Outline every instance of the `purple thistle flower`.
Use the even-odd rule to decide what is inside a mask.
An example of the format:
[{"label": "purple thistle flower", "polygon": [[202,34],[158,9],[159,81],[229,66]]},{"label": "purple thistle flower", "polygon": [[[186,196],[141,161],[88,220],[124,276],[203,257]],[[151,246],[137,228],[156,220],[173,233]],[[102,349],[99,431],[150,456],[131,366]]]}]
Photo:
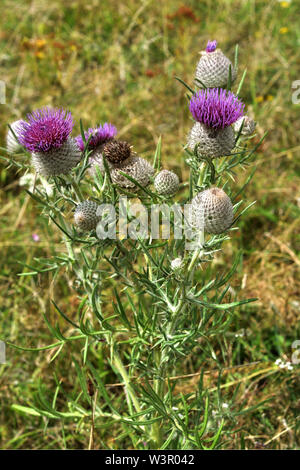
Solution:
[{"label": "purple thistle flower", "polygon": [[[90,128],[86,131],[84,133],[86,141],[92,136],[89,141],[88,148],[93,149],[99,145],[103,144],[112,139],[116,136],[117,130],[115,126],[109,123],[104,123],[102,127],[100,124],[98,128]],[[81,151],[83,151],[85,147],[85,143],[83,140],[81,135],[78,135],[75,139],[77,144]]]},{"label": "purple thistle flower", "polygon": [[214,52],[216,49],[217,45],[217,41],[215,40],[211,41],[208,41],[206,48],[206,52],[211,53],[209,52]]},{"label": "purple thistle flower", "polygon": [[73,129],[73,121],[71,113],[61,109],[55,108],[55,109],[46,107],[46,108],[36,110],[30,114],[27,115],[28,122],[24,121],[20,127],[19,140],[22,145],[32,152],[47,152],[52,149],[56,149],[61,147],[63,143],[67,140]]},{"label": "purple thistle flower", "polygon": [[212,88],[213,89],[200,90],[191,98],[189,108],[195,120],[210,128],[223,129],[229,126],[239,119],[243,114],[245,105],[231,92],[224,89]]}]

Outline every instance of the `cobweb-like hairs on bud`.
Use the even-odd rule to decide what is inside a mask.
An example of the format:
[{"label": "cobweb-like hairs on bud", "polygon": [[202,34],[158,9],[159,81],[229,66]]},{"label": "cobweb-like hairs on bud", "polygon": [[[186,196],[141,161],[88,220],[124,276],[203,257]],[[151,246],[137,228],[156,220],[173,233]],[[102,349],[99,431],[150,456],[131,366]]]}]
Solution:
[{"label": "cobweb-like hairs on bud", "polygon": [[201,56],[197,65],[195,76],[197,86],[203,86],[207,88],[222,87],[226,86],[229,78],[229,73],[231,76],[231,83],[233,83],[237,75],[237,71],[230,60],[223,54],[222,50],[216,48],[218,42],[214,41],[208,41],[205,51],[201,51]]},{"label": "cobweb-like hairs on bud", "polygon": [[97,213],[98,205],[96,202],[87,200],[77,205],[76,209],[74,213],[74,218],[75,224],[77,228],[83,231],[88,231],[96,229],[98,223],[101,218]]},{"label": "cobweb-like hairs on bud", "polygon": [[192,152],[197,144],[197,154],[203,156],[211,158],[216,158],[230,154],[235,145],[235,135],[231,126],[221,129],[217,129],[209,128],[200,122],[196,122],[188,135],[188,145]]},{"label": "cobweb-like hairs on bud", "polygon": [[120,173],[122,172],[127,174],[131,177],[135,179],[141,186],[146,187],[150,181],[150,177],[153,177],[154,170],[152,166],[148,161],[132,152],[129,158],[122,162],[118,164],[111,166],[110,173],[112,182],[124,188],[129,188],[134,190],[138,189],[135,184],[123,175]]},{"label": "cobweb-like hairs on bud", "polygon": [[[89,139],[88,145],[88,149],[94,149],[99,146],[108,142],[114,138],[117,134],[117,130],[115,126],[110,123],[105,122],[104,124],[99,126],[95,128],[90,128],[83,133],[87,142]],[[85,147],[85,143],[81,135],[78,135],[75,139],[78,146],[81,151],[83,151]]]},{"label": "cobweb-like hairs on bud", "polygon": [[176,193],[178,191],[179,187],[179,179],[177,175],[175,173],[168,170],[161,170],[157,175],[154,180],[154,185],[157,192],[162,195],[172,195]]},{"label": "cobweb-like hairs on bud", "polygon": [[214,187],[197,194],[191,202],[191,222],[194,227],[213,234],[218,234],[227,230],[231,225],[233,221],[233,206],[230,199],[223,189]]},{"label": "cobweb-like hairs on bud", "polygon": [[223,89],[214,88],[212,89],[200,90],[190,99],[189,109],[195,120],[211,128],[218,129],[224,129],[232,124],[243,115],[244,109],[244,105],[241,100],[231,92]]},{"label": "cobweb-like hairs on bud", "polygon": [[45,153],[54,149],[58,149],[66,142],[72,131],[73,127],[73,119],[71,113],[62,109],[45,107],[47,108],[38,109],[26,116],[28,121],[23,121],[20,128],[19,139],[20,143],[31,152],[41,152]]}]

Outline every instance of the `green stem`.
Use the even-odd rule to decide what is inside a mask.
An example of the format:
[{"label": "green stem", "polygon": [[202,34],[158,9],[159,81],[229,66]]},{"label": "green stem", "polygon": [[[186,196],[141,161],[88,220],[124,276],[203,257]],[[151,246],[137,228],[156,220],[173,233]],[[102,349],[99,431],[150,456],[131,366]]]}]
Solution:
[{"label": "green stem", "polygon": [[[164,377],[163,371],[163,367],[161,364],[162,355],[161,351],[154,351],[154,356],[156,365],[159,372],[160,377],[154,379],[153,384],[154,390],[159,397],[159,398],[163,399],[164,391],[164,378],[162,378],[161,375]],[[162,433],[161,420],[153,423],[151,427],[150,439],[156,449],[159,449],[162,445]]]},{"label": "green stem", "polygon": [[135,409],[137,413],[142,412],[139,402],[131,385],[129,377],[125,368],[119,355],[115,350],[113,353],[113,363],[123,379],[128,396],[132,402]]}]

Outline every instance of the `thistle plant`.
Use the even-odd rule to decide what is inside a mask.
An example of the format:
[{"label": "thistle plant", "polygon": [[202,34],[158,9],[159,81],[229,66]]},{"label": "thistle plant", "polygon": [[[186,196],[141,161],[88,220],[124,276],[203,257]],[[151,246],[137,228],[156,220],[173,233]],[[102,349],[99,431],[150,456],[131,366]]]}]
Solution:
[{"label": "thistle plant", "polygon": [[[106,446],[98,436],[98,431],[102,426],[117,430],[121,447],[140,449],[154,448],[163,449],[213,448],[222,445],[222,433],[229,438],[231,431],[227,424],[245,410],[239,408],[217,419],[210,391],[205,385],[204,374],[209,368],[218,370],[221,384],[227,333],[236,310],[256,299],[239,299],[230,289],[229,281],[238,265],[239,257],[225,271],[216,273],[210,268],[214,258],[222,255],[222,248],[236,228],[240,217],[248,209],[238,197],[246,188],[253,174],[242,183],[236,181],[237,170],[246,170],[256,151],[247,135],[242,135],[241,125],[235,135],[232,125],[243,116],[244,105],[239,97],[245,74],[234,93],[230,90],[234,71],[237,67],[237,53],[234,69],[212,43],[200,60],[209,68],[197,66],[203,84],[228,88],[194,89],[180,80],[188,90],[188,106],[195,121],[184,149],[184,157],[190,171],[189,184],[180,183],[177,175],[165,168],[172,163],[162,157],[160,138],[151,162],[139,156],[130,143],[117,140],[115,126],[108,123],[86,130],[80,121],[81,134],[74,140],[71,136],[73,119],[70,113],[52,109],[34,111],[23,123],[17,137],[25,152],[23,157],[7,157],[8,162],[26,170],[31,161],[38,173],[35,187],[28,192],[37,203],[45,217],[53,222],[59,231],[66,248],[49,259],[37,259],[25,274],[32,276],[51,272],[55,280],[62,270],[67,273],[78,295],[79,305],[77,315],[61,307],[58,299],[51,299],[60,322],[54,325],[50,322],[48,312],[42,312],[54,341],[40,348],[28,344],[28,350],[40,351],[53,350],[52,360],[58,361],[62,350],[77,343],[82,352],[81,360],[73,359],[76,375],[73,392],[69,394],[60,380],[52,394],[42,386],[35,402],[22,407],[22,411],[56,420],[75,421],[83,433],[90,425],[89,448],[102,448]],[[139,210],[150,222],[154,206],[168,217],[170,233],[157,239],[150,230],[140,230],[142,223],[135,208],[136,200],[140,203]],[[188,360],[197,365],[198,381],[191,393],[178,393],[175,386],[181,382],[182,363]],[[46,175],[53,189],[51,196],[38,184],[39,174]],[[219,80],[221,67],[228,80]],[[221,388],[217,387],[218,401],[222,400]],[[56,404],[59,396],[59,410]]]}]

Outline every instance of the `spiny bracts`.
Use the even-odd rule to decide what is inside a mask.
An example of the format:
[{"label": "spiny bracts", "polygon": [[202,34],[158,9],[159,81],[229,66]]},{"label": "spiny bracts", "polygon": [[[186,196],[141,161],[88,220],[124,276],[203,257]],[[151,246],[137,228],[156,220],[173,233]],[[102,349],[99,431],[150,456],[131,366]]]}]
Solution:
[{"label": "spiny bracts", "polygon": [[168,170],[161,170],[156,176],[154,180],[154,185],[156,190],[158,194],[163,195],[172,195],[176,193],[178,191],[179,187],[179,179],[177,175],[175,173]]},{"label": "spiny bracts", "polygon": [[196,77],[196,83],[199,87],[203,85],[208,88],[223,87],[227,85],[230,71],[231,69],[231,82],[233,83],[237,76],[237,72],[229,59],[225,56],[221,50],[216,48],[217,44],[217,41],[208,41],[208,43],[205,51],[200,51],[201,57],[196,68],[195,79]]},{"label": "spiny bracts", "polygon": [[131,153],[131,148],[130,144],[125,141],[113,140],[104,145],[103,154],[111,164],[118,164],[126,160],[130,157]]},{"label": "spiny bracts", "polygon": [[197,194],[191,202],[191,219],[190,219],[192,226],[196,228],[212,234],[218,234],[227,230],[231,225],[233,221],[233,206],[231,201],[227,194],[220,188],[214,187]]},{"label": "spiny bracts", "polygon": [[79,230],[84,231],[90,231],[96,229],[96,227],[101,218],[102,217],[97,215],[98,205],[96,202],[87,200],[77,205],[74,214],[74,218],[75,224]]}]

